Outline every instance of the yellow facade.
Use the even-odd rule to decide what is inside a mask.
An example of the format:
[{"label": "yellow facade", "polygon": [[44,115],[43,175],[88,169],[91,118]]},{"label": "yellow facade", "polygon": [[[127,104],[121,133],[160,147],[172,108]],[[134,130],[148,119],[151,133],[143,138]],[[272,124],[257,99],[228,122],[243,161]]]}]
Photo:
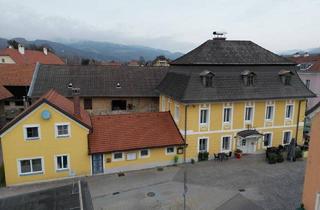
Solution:
[{"label": "yellow facade", "polygon": [[[88,154],[88,144],[87,137],[89,133],[89,130],[52,107],[44,103],[34,110],[1,135],[1,140],[6,178],[6,184],[10,185],[33,182],[37,181],[57,179],[71,176],[71,170],[76,176],[87,175],[91,175],[90,161],[90,157]],[[19,160],[24,159],[30,159],[37,157],[41,157],[43,161],[43,173],[24,175],[19,175]],[[24,127],[27,125],[33,125],[37,123],[40,127],[40,138],[35,140],[25,140],[24,131]],[[55,123],[68,123],[70,126],[70,133],[69,137],[56,137]],[[56,155],[68,155],[69,159],[68,170],[56,171]],[[47,120],[42,119],[41,114],[44,110],[48,110],[51,114],[51,118]]]},{"label": "yellow facade", "polygon": [[[174,160],[175,156],[178,156],[178,163],[181,163],[183,160],[183,154],[178,154],[178,150],[183,147],[174,147],[174,152],[170,154],[166,153],[166,147],[161,148],[153,148],[149,149],[149,156],[145,157],[140,156],[140,150],[136,150],[128,151],[123,152],[123,160],[113,160],[113,153],[106,153],[104,156],[105,161],[104,168],[104,173],[111,173],[131,170],[135,170],[149,168],[154,168],[152,167],[171,165],[175,163]],[[127,154],[136,153],[136,159],[132,160],[128,160]]]},{"label": "yellow facade", "polygon": [[[208,138],[208,147],[209,157],[212,158],[214,154],[221,152],[226,152],[222,147],[222,138],[230,136],[231,142],[231,146],[230,151],[233,151],[239,147],[240,141],[237,136],[237,132],[250,128],[258,130],[261,134],[271,133],[271,146],[276,146],[283,145],[284,132],[289,131],[291,132],[291,138],[295,137],[296,133],[297,119],[299,103],[299,99],[291,100],[271,100],[248,101],[222,102],[216,102],[204,104],[190,104],[188,105],[180,103],[169,97],[162,95],[160,97],[159,109],[162,111],[170,111],[173,117],[179,116],[179,119],[175,119],[179,129],[183,136],[185,135],[185,110],[187,105],[187,159],[196,159],[199,152],[199,138]],[[301,99],[298,135],[298,144],[303,144],[303,126],[306,101]],[[209,112],[209,119],[207,125],[200,125],[200,109],[207,109]],[[245,107],[249,106],[253,108],[253,118],[251,123],[245,123]],[[231,123],[223,123],[223,112],[225,106],[231,108]],[[286,119],[285,115],[286,105],[290,104],[293,104],[293,115],[291,119]],[[274,106],[273,120],[266,120],[266,106]],[[263,144],[263,140],[261,137],[255,146],[255,152],[260,152],[266,148]],[[175,108],[179,106],[179,110]],[[179,114],[176,113],[178,110]]]}]

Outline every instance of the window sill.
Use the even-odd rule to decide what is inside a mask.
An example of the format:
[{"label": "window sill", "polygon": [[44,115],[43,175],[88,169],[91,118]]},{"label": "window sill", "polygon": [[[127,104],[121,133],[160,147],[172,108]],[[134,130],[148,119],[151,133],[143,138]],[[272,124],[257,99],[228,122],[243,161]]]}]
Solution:
[{"label": "window sill", "polygon": [[149,155],[147,156],[140,156],[141,159],[149,158],[151,156]]},{"label": "window sill", "polygon": [[27,141],[40,140],[40,137],[35,137],[31,138],[26,138],[25,140]]},{"label": "window sill", "polygon": [[175,155],[177,153],[173,152],[171,153],[166,153],[166,155]]},{"label": "window sill", "polygon": [[122,159],[112,159],[112,162],[124,161],[123,157]]},{"label": "window sill", "polygon": [[30,176],[44,174],[44,173],[42,170],[41,172],[37,172],[27,173],[20,173],[19,176]]},{"label": "window sill", "polygon": [[60,139],[63,138],[69,138],[71,136],[69,135],[59,135],[61,136],[57,136],[55,137]]},{"label": "window sill", "polygon": [[56,172],[64,172],[69,171],[69,169],[57,169]]}]

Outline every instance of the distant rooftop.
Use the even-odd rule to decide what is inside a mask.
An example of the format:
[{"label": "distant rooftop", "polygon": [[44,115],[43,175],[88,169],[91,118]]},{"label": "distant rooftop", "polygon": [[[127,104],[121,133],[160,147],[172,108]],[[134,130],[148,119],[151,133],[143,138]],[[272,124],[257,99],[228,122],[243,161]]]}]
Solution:
[{"label": "distant rooftop", "polygon": [[292,61],[269,51],[256,44],[251,41],[227,40],[224,38],[219,37],[207,41],[202,44],[198,47],[170,63],[172,65],[295,65]]}]

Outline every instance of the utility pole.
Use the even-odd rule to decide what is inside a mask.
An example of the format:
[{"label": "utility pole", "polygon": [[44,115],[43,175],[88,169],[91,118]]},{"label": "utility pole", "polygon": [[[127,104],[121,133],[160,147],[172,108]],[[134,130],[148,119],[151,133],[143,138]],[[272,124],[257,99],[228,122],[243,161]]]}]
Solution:
[{"label": "utility pole", "polygon": [[184,190],[183,194],[184,204],[184,210],[186,210],[186,197],[188,189],[187,188],[187,172],[186,155],[187,139],[187,113],[188,105],[185,105],[185,125],[184,142]]}]

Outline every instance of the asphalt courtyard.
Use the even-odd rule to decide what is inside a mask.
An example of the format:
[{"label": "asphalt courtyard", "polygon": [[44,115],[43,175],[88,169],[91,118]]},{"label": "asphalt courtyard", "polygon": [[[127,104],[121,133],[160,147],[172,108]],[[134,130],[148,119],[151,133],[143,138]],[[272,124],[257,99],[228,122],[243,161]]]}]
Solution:
[{"label": "asphalt courtyard", "polygon": [[[221,210],[240,209],[248,210],[271,209],[292,210],[299,206],[302,192],[305,166],[306,161],[288,162],[278,163],[274,165],[270,165],[265,162],[264,155],[254,155],[250,156],[246,156],[239,160],[233,159],[221,162],[217,161],[209,161],[192,164],[187,164],[187,188],[186,201],[187,209],[216,209]],[[183,183],[184,171],[184,165],[167,167],[160,171],[156,169],[151,169],[125,173],[125,176],[118,176],[117,174],[107,175],[101,175],[83,178],[88,182],[95,210],[135,209],[139,210],[146,209],[183,209],[183,193],[184,187]],[[63,180],[65,181],[50,182],[46,183],[5,188],[0,189],[0,198],[25,192],[29,192],[54,186],[65,184],[71,180]]]}]

